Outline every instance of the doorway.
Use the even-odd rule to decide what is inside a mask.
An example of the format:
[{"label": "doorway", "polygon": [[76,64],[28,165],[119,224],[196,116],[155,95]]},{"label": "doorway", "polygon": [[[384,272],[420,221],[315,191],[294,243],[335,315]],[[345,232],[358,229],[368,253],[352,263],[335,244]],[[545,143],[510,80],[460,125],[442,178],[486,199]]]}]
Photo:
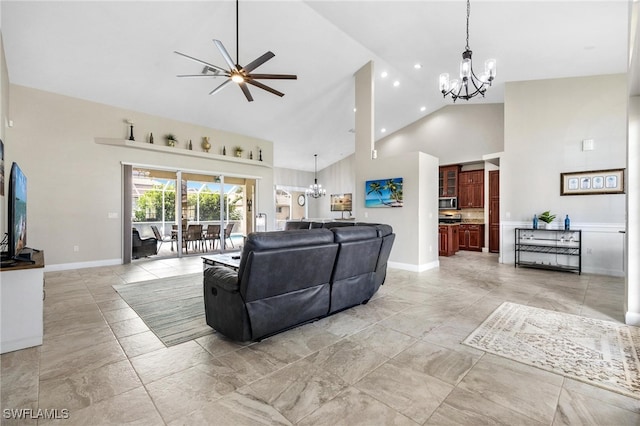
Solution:
[{"label": "doorway", "polygon": [[230,177],[213,174],[188,172],[128,165],[124,165],[124,207],[123,264],[138,259],[162,259],[241,249],[246,235],[254,230],[252,211],[256,198],[256,178]]}]

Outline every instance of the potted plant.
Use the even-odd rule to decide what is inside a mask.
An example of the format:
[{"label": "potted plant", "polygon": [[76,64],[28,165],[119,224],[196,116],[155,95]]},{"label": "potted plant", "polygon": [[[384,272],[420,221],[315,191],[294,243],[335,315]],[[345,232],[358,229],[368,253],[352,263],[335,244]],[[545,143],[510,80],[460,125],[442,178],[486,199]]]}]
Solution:
[{"label": "potted plant", "polygon": [[238,146],[237,145],[234,149],[236,158],[237,157],[242,157],[243,149],[242,147]]},{"label": "potted plant", "polygon": [[165,139],[167,140],[167,144],[172,147],[174,147],[177,141],[177,139],[174,134],[168,133],[170,134],[165,135]]},{"label": "potted plant", "polygon": [[538,214],[538,219],[544,223],[545,225],[543,226],[547,229],[550,228],[551,221],[552,223],[556,217],[556,215],[555,214],[551,214],[550,211],[544,211],[544,212],[539,215]]}]

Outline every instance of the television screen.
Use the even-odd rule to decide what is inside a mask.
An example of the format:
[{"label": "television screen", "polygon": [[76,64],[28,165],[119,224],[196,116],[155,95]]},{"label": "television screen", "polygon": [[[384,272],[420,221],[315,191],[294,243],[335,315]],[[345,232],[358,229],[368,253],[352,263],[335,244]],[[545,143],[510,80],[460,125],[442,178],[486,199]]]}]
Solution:
[{"label": "television screen", "polygon": [[8,211],[9,243],[8,247],[9,257],[14,258],[19,257],[21,251],[26,247],[27,241],[27,179],[18,165],[14,162],[11,169],[9,188]]},{"label": "television screen", "polygon": [[344,194],[332,194],[330,201],[331,211],[352,211],[352,193],[346,193]]}]

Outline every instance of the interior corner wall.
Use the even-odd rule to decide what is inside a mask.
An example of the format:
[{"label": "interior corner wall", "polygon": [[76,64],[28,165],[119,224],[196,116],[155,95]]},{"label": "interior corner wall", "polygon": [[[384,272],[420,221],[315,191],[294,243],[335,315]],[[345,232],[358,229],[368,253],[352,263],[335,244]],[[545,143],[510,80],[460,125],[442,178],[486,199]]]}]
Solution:
[{"label": "interior corner wall", "polygon": [[[420,271],[438,266],[438,204],[438,158],[423,153],[412,152],[390,157],[385,157],[372,160],[357,169],[356,185],[362,189],[354,200],[359,209],[358,220],[375,223],[384,223],[392,226],[396,235],[396,239],[389,260],[391,266],[402,269]],[[366,181],[388,178],[403,178],[403,207],[390,207],[368,208],[364,207]]]},{"label": "interior corner wall", "polygon": [[459,103],[454,105],[448,105],[438,110],[376,142],[376,148],[379,156],[390,156],[405,152],[418,151],[424,152],[439,158],[440,165],[459,164],[481,161],[484,155],[502,151],[504,138],[504,104],[463,104]]},{"label": "interior corner wall", "polygon": [[[505,83],[505,109],[504,152],[500,161],[501,176],[506,177],[500,181],[501,213],[501,250],[503,262],[514,263],[514,227],[530,227],[533,215],[549,210],[559,216],[554,226],[558,228],[565,215],[570,215],[572,228],[583,229],[582,256],[583,271],[611,275],[624,275],[623,254],[625,221],[625,194],[560,196],[560,173],[569,172],[625,168],[626,162],[627,114],[628,97],[625,74]],[[582,141],[586,139],[594,139],[595,149],[591,151],[582,151]]]},{"label": "interior corner wall", "polygon": [[[78,99],[11,84],[10,115],[15,125],[7,130],[7,139],[11,143],[5,160],[18,162],[28,178],[28,246],[44,250],[47,267],[61,269],[119,263],[122,258],[123,225],[122,216],[122,163],[137,164],[169,169],[257,178],[258,201],[254,211],[267,213],[270,220],[275,217],[273,190],[273,143],[267,141]],[[157,143],[163,143],[161,134],[175,133],[182,143],[175,151],[186,149],[185,140],[201,141],[203,136],[209,136],[215,153],[221,146],[221,140],[229,146],[239,145],[248,150],[258,147],[262,149],[264,164],[250,164],[95,143],[95,137],[125,139],[129,129],[123,119],[130,119],[135,123],[134,136],[137,142],[144,143],[148,134],[153,131]]]}]

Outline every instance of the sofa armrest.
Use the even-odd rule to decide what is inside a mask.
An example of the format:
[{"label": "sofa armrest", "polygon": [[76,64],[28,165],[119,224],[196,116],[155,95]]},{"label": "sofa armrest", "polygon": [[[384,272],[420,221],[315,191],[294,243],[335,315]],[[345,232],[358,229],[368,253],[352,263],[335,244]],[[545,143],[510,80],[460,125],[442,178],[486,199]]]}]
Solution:
[{"label": "sofa armrest", "polygon": [[215,286],[228,292],[235,293],[239,292],[238,272],[223,266],[212,266],[204,271],[204,278],[205,282]]}]

